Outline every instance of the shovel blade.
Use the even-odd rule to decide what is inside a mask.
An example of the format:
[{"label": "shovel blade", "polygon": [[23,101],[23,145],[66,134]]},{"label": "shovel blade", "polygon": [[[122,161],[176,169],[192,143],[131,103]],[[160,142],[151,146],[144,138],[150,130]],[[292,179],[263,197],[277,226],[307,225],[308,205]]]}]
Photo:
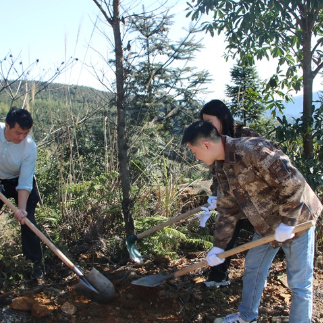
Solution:
[{"label": "shovel blade", "polygon": [[135,236],[128,236],[126,240],[126,246],[131,260],[139,264],[143,264],[143,259],[136,245],[136,240]]},{"label": "shovel blade", "polygon": [[115,294],[115,289],[112,283],[104,276],[98,271],[94,267],[90,272],[81,277],[80,282],[73,288],[78,292],[84,296],[96,302],[101,303],[108,303],[114,298]]},{"label": "shovel blade", "polygon": [[169,276],[165,275],[149,275],[144,277],[143,277],[136,280],[132,281],[132,284],[147,287],[155,287],[159,285],[170,278]]}]

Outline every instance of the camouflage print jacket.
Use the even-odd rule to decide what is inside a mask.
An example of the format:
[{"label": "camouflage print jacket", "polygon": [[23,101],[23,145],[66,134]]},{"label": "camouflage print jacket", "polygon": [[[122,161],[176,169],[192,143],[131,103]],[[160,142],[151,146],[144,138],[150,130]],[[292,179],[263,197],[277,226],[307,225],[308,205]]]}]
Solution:
[{"label": "camouflage print jacket", "polygon": [[[248,127],[245,127],[239,124],[235,124],[234,130],[235,136],[235,138],[246,137],[260,137],[261,135],[259,133],[252,129]],[[217,196],[218,183],[216,175],[216,170],[215,172],[216,166],[216,162],[211,166],[210,167],[210,171],[212,175],[212,183],[210,189],[211,191],[213,196]]]},{"label": "camouflage print jacket", "polygon": [[[222,136],[225,152],[225,161],[217,162],[215,171],[218,181],[218,192],[217,209],[219,213],[218,219],[215,224],[214,239],[214,245],[224,249],[231,238],[238,219],[247,218],[258,233],[262,236],[273,234],[277,226],[282,222],[288,225],[294,225],[310,220],[317,220],[323,210],[323,206],[302,175],[291,163],[288,157],[271,142],[263,137],[253,137],[233,138],[226,136]],[[277,241],[273,243],[274,247],[278,245]]]}]

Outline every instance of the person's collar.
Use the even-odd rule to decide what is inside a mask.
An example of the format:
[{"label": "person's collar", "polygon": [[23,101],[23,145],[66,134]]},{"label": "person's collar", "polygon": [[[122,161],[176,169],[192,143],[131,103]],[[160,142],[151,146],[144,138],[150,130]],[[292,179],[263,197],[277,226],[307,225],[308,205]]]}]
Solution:
[{"label": "person's collar", "polygon": [[236,152],[235,142],[235,138],[229,137],[230,136],[221,135],[221,138],[224,146],[225,154],[225,160],[223,160],[227,163],[235,163],[239,161],[240,159],[239,155]]},{"label": "person's collar", "polygon": [[225,147],[226,141],[226,137],[228,136],[223,135],[219,135],[221,136],[221,140],[224,147]]}]

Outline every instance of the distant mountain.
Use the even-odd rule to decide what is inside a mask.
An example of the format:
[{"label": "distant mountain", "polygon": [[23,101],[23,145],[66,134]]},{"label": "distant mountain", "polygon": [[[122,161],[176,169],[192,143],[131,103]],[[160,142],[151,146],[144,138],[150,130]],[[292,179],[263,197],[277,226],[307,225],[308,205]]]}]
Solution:
[{"label": "distant mountain", "polygon": [[[285,107],[284,114],[287,118],[298,118],[302,116],[303,106],[303,95],[299,95],[292,98],[294,102],[289,102],[284,104]],[[322,95],[322,92],[314,92],[313,95],[313,100],[315,101],[319,101],[319,95],[323,96]],[[316,109],[320,106],[320,102],[315,102]],[[280,115],[282,114],[277,114]]]}]

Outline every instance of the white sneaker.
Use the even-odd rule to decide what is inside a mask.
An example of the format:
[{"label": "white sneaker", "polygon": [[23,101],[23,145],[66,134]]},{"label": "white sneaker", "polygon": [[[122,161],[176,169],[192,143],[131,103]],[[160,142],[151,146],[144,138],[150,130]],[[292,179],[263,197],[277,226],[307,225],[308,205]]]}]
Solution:
[{"label": "white sneaker", "polygon": [[226,279],[220,282],[212,281],[205,281],[204,284],[208,287],[212,287],[214,286],[218,288],[218,287],[223,286],[227,286],[231,284],[230,280]]},{"label": "white sneaker", "polygon": [[214,323],[255,323],[258,321],[255,319],[251,321],[245,321],[245,320],[241,318],[239,311],[238,313],[230,314],[223,318],[219,318],[214,321]]}]

